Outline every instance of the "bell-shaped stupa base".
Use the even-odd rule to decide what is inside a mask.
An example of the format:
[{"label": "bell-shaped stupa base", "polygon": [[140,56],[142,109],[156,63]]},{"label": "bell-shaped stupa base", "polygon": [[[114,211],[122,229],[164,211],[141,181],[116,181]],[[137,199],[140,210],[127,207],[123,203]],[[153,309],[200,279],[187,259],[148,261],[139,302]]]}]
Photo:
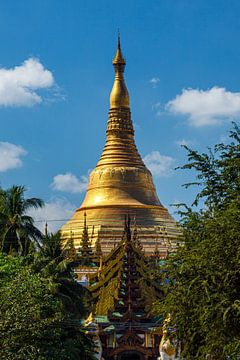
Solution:
[{"label": "bell-shaped stupa base", "polygon": [[170,215],[166,208],[159,206],[145,206],[137,205],[133,206],[121,205],[107,205],[103,206],[98,206],[91,208],[81,208],[77,209],[70,221],[61,228],[63,238],[68,238],[72,237],[76,248],[80,247],[84,225],[84,214],[86,211],[89,238],[93,247],[98,237],[100,241],[103,254],[108,254],[122,238],[124,227],[126,214],[129,214],[132,220],[132,230],[137,229],[137,235],[142,245],[146,255],[153,255],[157,248],[159,252],[160,257],[165,257],[169,251],[175,251],[178,244],[178,237],[180,233],[176,223]]}]

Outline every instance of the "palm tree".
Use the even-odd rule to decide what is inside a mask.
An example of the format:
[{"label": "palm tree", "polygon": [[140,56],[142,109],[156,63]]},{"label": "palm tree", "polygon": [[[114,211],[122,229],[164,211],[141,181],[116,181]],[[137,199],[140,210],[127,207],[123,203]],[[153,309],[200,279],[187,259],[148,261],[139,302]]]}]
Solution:
[{"label": "palm tree", "polygon": [[[93,355],[93,350],[94,345],[91,340],[84,333],[81,321],[90,311],[90,306],[91,298],[89,290],[78,283],[74,272],[77,262],[73,260],[71,255],[72,251],[72,240],[64,241],[61,237],[60,231],[52,234],[45,234],[40,245],[39,251],[34,254],[34,261],[32,265],[33,270],[38,273],[48,282],[49,286],[60,300],[62,304],[62,308],[65,315],[59,324],[66,333],[66,338],[61,340],[66,341],[70,344],[69,349],[69,354],[72,353],[71,358],[76,359],[84,358],[89,359],[96,359]],[[72,341],[75,337],[77,338],[77,342]]]},{"label": "palm tree", "polygon": [[32,246],[38,245],[42,237],[42,232],[35,227],[33,218],[27,214],[30,209],[35,208],[35,209],[43,207],[44,203],[40,198],[30,198],[26,199],[24,196],[26,189],[24,186],[13,186],[6,190],[1,189],[0,192],[0,251],[7,253],[15,253],[19,255],[26,255]]},{"label": "palm tree", "polygon": [[68,314],[71,313],[73,319],[82,319],[87,313],[87,304],[90,299],[90,294],[88,290],[78,283],[75,278],[74,269],[78,263],[70,258],[72,243],[71,239],[67,241],[63,241],[60,231],[55,233],[47,234],[42,239],[39,250],[35,255],[35,260],[33,266],[35,271],[41,274],[44,278],[47,278],[52,285],[53,290],[57,293],[57,295],[61,300],[64,308]]}]

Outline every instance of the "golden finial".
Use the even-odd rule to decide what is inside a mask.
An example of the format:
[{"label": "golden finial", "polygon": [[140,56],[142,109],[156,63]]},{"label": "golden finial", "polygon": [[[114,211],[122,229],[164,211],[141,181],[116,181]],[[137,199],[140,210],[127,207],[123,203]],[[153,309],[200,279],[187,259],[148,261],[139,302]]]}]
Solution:
[{"label": "golden finial", "polygon": [[110,96],[110,108],[119,108],[123,107],[128,108],[130,107],[129,100],[129,96],[128,91],[125,84],[123,75],[124,71],[125,65],[126,64],[122,54],[121,48],[120,37],[120,33],[118,33],[118,40],[117,51],[115,56],[113,60],[113,63],[115,71],[115,78],[112,90]]},{"label": "golden finial", "polygon": [[120,33],[118,30],[118,42],[117,51],[115,56],[113,60],[113,65],[122,65],[123,68],[122,71],[124,70],[125,60],[123,57],[121,49]]}]

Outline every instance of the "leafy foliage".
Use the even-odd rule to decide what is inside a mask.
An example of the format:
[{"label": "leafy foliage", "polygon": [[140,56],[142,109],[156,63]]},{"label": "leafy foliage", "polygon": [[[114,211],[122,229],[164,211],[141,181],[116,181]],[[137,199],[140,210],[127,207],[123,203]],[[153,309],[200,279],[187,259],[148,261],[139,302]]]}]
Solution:
[{"label": "leafy foliage", "polygon": [[184,147],[188,152],[188,163],[180,168],[183,169],[194,169],[197,173],[197,181],[193,183],[190,183],[183,185],[187,188],[192,185],[200,185],[202,189],[198,194],[193,204],[194,205],[198,204],[199,199],[204,198],[205,204],[209,210],[216,208],[221,208],[233,201],[238,200],[240,195],[240,129],[237,124],[233,123],[233,128],[230,132],[229,138],[232,141],[228,144],[221,143],[216,145],[213,150],[209,148],[209,153],[205,153],[201,154],[185,146]]},{"label": "leafy foliage", "polygon": [[41,246],[41,250],[34,255],[26,257],[14,257],[0,254],[0,276],[1,280],[0,293],[0,358],[9,359],[93,359],[93,345],[91,340],[85,335],[80,321],[86,313],[88,291],[76,282],[72,270],[72,264],[66,257],[66,248],[61,246],[62,241],[58,232],[45,237]]},{"label": "leafy foliage", "polygon": [[40,251],[35,254],[33,265],[34,270],[40,273],[43,278],[47,278],[48,280],[56,290],[56,294],[60,298],[63,305],[63,309],[69,314],[71,314],[72,319],[82,319],[86,314],[86,309],[89,307],[90,295],[89,291],[75,281],[75,276],[73,270],[75,262],[68,258],[68,254],[71,249],[71,241],[63,241],[59,232],[47,235],[43,239],[40,247]]},{"label": "leafy foliage", "polygon": [[197,170],[197,181],[201,186],[201,190],[195,200],[194,204],[198,204],[199,199],[204,199],[204,209],[194,210],[186,207],[182,213],[182,223],[185,245],[180,247],[176,255],[168,260],[167,270],[172,281],[165,289],[166,298],[157,304],[156,308],[158,312],[166,314],[171,313],[173,325],[177,325],[178,338],[182,341],[184,350],[182,355],[186,360],[195,359],[203,360],[208,355],[217,360],[226,359],[227,354],[235,356],[240,354],[240,206],[240,131],[236,123],[230,134],[231,144],[219,144],[208,154],[201,154],[187,148],[190,162],[182,168]]},{"label": "leafy foliage", "polygon": [[22,255],[26,255],[30,250],[32,245],[39,245],[39,241],[41,240],[42,236],[41,232],[34,226],[33,218],[26,213],[32,208],[38,208],[43,206],[44,204],[42,200],[37,198],[33,198],[25,199],[24,194],[26,190],[24,186],[13,186],[6,190],[0,189],[0,248],[2,252]]}]

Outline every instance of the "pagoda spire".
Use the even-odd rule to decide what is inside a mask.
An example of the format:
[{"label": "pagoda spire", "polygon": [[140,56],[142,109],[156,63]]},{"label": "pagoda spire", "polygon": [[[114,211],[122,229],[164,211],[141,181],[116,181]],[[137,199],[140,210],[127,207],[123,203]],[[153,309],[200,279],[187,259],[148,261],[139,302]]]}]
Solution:
[{"label": "pagoda spire", "polygon": [[129,214],[127,215],[125,215],[125,222],[124,235],[125,243],[129,242],[130,240],[131,242],[131,219]]},{"label": "pagoda spire", "polygon": [[69,242],[67,252],[67,257],[73,261],[77,260],[77,254],[76,250],[74,246],[74,234],[72,230],[70,231],[70,235]]},{"label": "pagoda spire", "polygon": [[[119,31],[118,33],[118,38],[117,51],[115,56],[113,60],[113,65],[119,65],[117,66],[123,65],[123,67],[126,63],[125,60],[122,54],[121,48],[120,33]],[[123,68],[122,70],[124,70],[124,67]]]},{"label": "pagoda spire", "polygon": [[106,142],[100,158],[95,169],[91,173],[85,199],[79,211],[85,211],[86,208],[91,217],[93,207],[98,212],[100,205],[103,209],[105,214],[105,205],[126,207],[137,206],[161,206],[157,196],[150,172],[146,167],[137,149],[134,138],[134,130],[131,116],[129,95],[124,78],[125,60],[123,56],[121,47],[120,36],[118,36],[117,48],[113,63],[115,74],[113,85],[110,96],[110,107],[106,132]]},{"label": "pagoda spire", "polygon": [[[139,238],[144,239],[142,243],[144,250],[151,256],[154,252],[152,245],[152,239],[158,236],[158,232],[159,224],[165,224],[169,233],[169,241],[175,240],[179,233],[176,225],[166,208],[163,207],[158,198],[151,174],[144,163],[136,147],[134,136],[134,131],[130,108],[130,99],[127,87],[125,83],[125,70],[126,62],[122,50],[122,42],[119,35],[117,40],[115,56],[112,61],[115,75],[110,96],[110,106],[107,125],[105,145],[100,158],[96,166],[90,173],[85,197],[81,205],[75,212],[73,216],[61,230],[64,239],[69,238],[71,226],[77,235],[82,232],[84,224],[84,212],[87,211],[88,218],[91,225],[95,225],[95,229],[101,229],[101,242],[104,255],[109,254],[112,250],[112,243],[109,239],[109,234],[113,233],[117,243],[119,242],[122,229],[122,224],[123,214],[130,214],[132,219],[135,214],[137,221]],[[94,234],[94,242],[96,237]]]},{"label": "pagoda spire", "polygon": [[95,256],[94,257],[96,262],[99,263],[100,263],[100,260],[102,256],[102,250],[100,240],[99,232],[98,231],[97,241],[96,239],[95,248],[95,254],[94,254]]},{"label": "pagoda spire", "polygon": [[82,258],[89,260],[92,258],[93,254],[91,245],[88,234],[88,230],[86,220],[86,216],[87,218],[86,212],[84,212],[84,226],[82,236],[81,245],[80,243],[81,247],[80,249]]},{"label": "pagoda spire", "polygon": [[118,34],[118,42],[116,54],[113,60],[113,63],[115,71],[115,78],[112,90],[110,96],[110,109],[117,108],[129,108],[130,106],[129,96],[127,88],[125,84],[124,77],[124,70],[126,62],[122,54],[120,40],[120,34]]},{"label": "pagoda spire", "polygon": [[124,71],[126,63],[122,53],[120,40],[120,36],[119,34],[116,53],[112,63],[113,63],[115,74],[113,85],[110,95],[110,107],[106,135],[107,139],[102,155],[97,165],[97,168],[117,166],[129,167],[136,167],[146,170],[145,166],[137,150],[134,139],[134,132],[130,109],[130,102],[129,95],[124,78]]},{"label": "pagoda spire", "polygon": [[136,219],[136,215],[134,218],[134,225],[133,234],[132,238],[133,244],[141,250],[142,250],[142,245],[140,240],[138,236],[137,224]]}]

